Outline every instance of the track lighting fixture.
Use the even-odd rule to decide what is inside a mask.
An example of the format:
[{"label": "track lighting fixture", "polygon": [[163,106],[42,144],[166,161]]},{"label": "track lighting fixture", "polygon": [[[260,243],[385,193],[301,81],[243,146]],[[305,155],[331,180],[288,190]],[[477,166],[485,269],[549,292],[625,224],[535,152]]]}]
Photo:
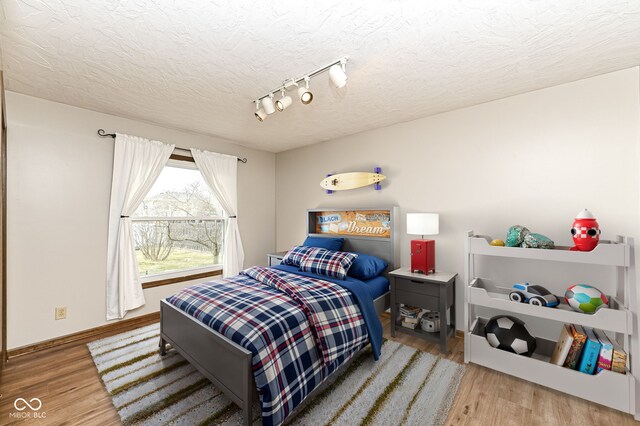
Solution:
[{"label": "track lighting fixture", "polygon": [[286,96],[285,94],[285,90],[283,87],[282,92],[281,90],[282,95],[281,99],[277,100],[275,103],[276,109],[281,112],[283,111],[292,104],[292,99],[290,96]]},{"label": "track lighting fixture", "polygon": [[273,97],[274,99],[273,93],[271,93],[266,97],[262,98],[262,106],[267,114],[272,114],[276,111],[274,106]]},{"label": "track lighting fixture", "polygon": [[309,84],[310,78],[305,76],[304,80],[305,82],[305,86],[298,89],[298,95],[301,102],[301,103],[306,105],[310,103],[313,99],[313,94],[309,89]]},{"label": "track lighting fixture", "polygon": [[263,108],[260,108],[260,101],[256,100],[255,102],[256,108],[255,116],[258,120],[262,122],[266,117],[267,119],[267,115]]},{"label": "track lighting fixture", "polygon": [[332,65],[329,70],[329,75],[331,80],[336,88],[341,88],[345,86],[347,82],[346,67],[346,60],[342,59],[339,64]]},{"label": "track lighting fixture", "polygon": [[[347,82],[346,67],[346,62],[350,59],[346,56],[302,76],[285,80],[282,85],[262,96],[254,100],[256,107],[255,117],[262,122],[268,115],[273,114],[277,109],[280,113],[293,104],[292,97],[285,93],[297,88],[297,94],[302,104],[306,105],[312,102],[314,97],[313,92],[309,89],[311,77],[312,78],[328,70],[331,83],[337,88],[341,88],[345,86]],[[274,95],[281,91],[281,98],[274,102]],[[298,84],[304,82],[304,85]]]}]

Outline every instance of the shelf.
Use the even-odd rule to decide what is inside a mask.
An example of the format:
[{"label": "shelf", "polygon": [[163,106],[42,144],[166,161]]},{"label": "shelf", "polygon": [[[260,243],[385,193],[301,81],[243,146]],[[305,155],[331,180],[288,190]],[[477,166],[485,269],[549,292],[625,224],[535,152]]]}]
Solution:
[{"label": "shelf", "polygon": [[606,241],[601,241],[592,252],[569,251],[569,247],[558,246],[554,249],[541,249],[514,247],[491,246],[487,238],[479,236],[469,237],[469,254],[536,260],[566,262],[594,264],[598,265],[619,266],[629,266],[630,260],[629,252],[625,244],[617,243]]},{"label": "shelf", "polygon": [[[419,326],[415,329],[410,329],[402,326],[400,321],[396,321],[396,332],[400,332],[414,336],[420,338],[430,340],[435,342],[439,342],[440,336],[440,332],[427,332],[423,330]],[[447,337],[451,336],[454,332],[454,328],[449,325],[447,327]]]},{"label": "shelf", "polygon": [[615,298],[609,296],[610,308],[602,308],[592,315],[574,311],[567,305],[563,298],[559,298],[560,306],[553,308],[534,306],[527,303],[519,303],[508,300],[511,287],[501,286],[490,280],[476,277],[471,283],[468,290],[469,294],[468,303],[475,305],[498,309],[514,313],[567,323],[579,324],[584,326],[593,327],[609,331],[627,334],[631,334],[633,330],[631,313]]},{"label": "shelf", "polygon": [[630,374],[621,374],[609,371],[603,371],[594,375],[590,375],[574,370],[552,364],[548,361],[556,342],[538,338],[536,353],[531,357],[526,357],[491,347],[484,336],[485,319],[478,318],[471,331],[467,333],[465,345],[469,343],[469,354],[471,362],[526,380],[582,398],[619,410],[633,413],[630,400],[632,386],[635,386],[634,377]]}]

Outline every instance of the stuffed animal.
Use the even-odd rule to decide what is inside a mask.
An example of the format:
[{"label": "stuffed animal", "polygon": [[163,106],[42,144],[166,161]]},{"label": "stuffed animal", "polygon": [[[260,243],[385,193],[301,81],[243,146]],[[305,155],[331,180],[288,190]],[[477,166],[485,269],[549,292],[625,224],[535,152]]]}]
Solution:
[{"label": "stuffed animal", "polygon": [[516,247],[520,246],[524,241],[524,237],[531,232],[525,227],[520,225],[514,225],[509,228],[507,232],[506,241],[506,247]]},{"label": "stuffed animal", "polygon": [[520,247],[529,248],[552,249],[555,247],[554,242],[549,238],[541,234],[535,233],[531,233],[528,228],[520,225],[514,225],[509,228],[507,232],[506,243],[506,247]]},{"label": "stuffed animal", "polygon": [[609,302],[607,296],[595,287],[585,284],[575,284],[568,288],[565,293],[565,300],[572,309],[576,311],[588,314],[592,314],[602,308],[607,308]]},{"label": "stuffed animal", "polygon": [[485,333],[487,341],[492,347],[518,354],[526,356],[531,356],[536,348],[536,339],[528,330],[524,322],[516,317],[500,315],[492,318],[488,321],[485,327]]},{"label": "stuffed animal", "polygon": [[592,213],[586,209],[585,209],[576,216],[572,226],[571,232],[575,246],[569,249],[573,251],[592,251],[598,244],[601,232],[599,225]]}]

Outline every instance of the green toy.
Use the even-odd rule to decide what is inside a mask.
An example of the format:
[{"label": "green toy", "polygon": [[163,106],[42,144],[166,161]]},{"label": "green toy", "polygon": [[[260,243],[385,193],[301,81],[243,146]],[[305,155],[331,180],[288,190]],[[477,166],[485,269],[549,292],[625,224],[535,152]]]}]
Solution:
[{"label": "green toy", "polygon": [[554,241],[547,237],[541,234],[534,233],[530,233],[525,235],[524,240],[521,247],[529,248],[552,249],[554,248]]},{"label": "green toy", "polygon": [[521,246],[524,241],[525,236],[531,232],[525,227],[520,225],[515,225],[510,227],[507,233],[506,242],[506,247],[516,247]]}]

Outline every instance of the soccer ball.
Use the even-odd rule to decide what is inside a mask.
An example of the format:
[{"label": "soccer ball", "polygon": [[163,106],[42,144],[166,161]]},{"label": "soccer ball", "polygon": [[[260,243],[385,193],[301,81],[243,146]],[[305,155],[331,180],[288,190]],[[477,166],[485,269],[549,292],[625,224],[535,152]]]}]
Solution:
[{"label": "soccer ball", "polygon": [[486,339],[492,347],[518,354],[526,356],[531,356],[536,348],[536,340],[527,329],[524,322],[517,318],[509,316],[499,315],[501,316],[495,316],[488,321],[485,327],[485,331]]},{"label": "soccer ball", "polygon": [[599,308],[608,307],[608,298],[598,289],[592,286],[584,284],[575,284],[568,288],[565,293],[565,300],[570,307],[575,311],[590,314],[594,314]]}]

